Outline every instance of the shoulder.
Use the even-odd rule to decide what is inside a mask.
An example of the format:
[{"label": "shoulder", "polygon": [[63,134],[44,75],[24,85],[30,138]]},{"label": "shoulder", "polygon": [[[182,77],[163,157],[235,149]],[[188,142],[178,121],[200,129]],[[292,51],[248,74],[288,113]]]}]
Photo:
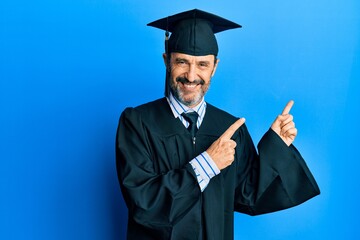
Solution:
[{"label": "shoulder", "polygon": [[142,104],[134,108],[139,110],[141,111],[148,110],[150,110],[161,106],[168,105],[167,101],[165,97],[161,98],[160,98],[150,102]]},{"label": "shoulder", "polygon": [[166,98],[162,98],[146,103],[145,103],[135,107],[129,107],[124,110],[122,114],[122,116],[134,116],[144,118],[154,118],[160,116],[162,112],[166,112],[170,109],[168,104]]},{"label": "shoulder", "polygon": [[167,109],[168,105],[166,98],[161,98],[147,103],[145,103],[134,108],[137,111],[147,113],[156,112],[160,110],[162,110],[166,107]]},{"label": "shoulder", "polygon": [[143,104],[133,108],[126,108],[121,115],[120,120],[120,124],[128,125],[132,125],[136,128],[143,128],[147,129],[153,133],[160,135],[169,135],[179,131],[179,124],[182,124],[174,116],[168,103],[165,97],[154,101]]},{"label": "shoulder", "polygon": [[[206,113],[207,117],[207,120],[205,124],[204,130],[212,135],[216,136],[220,136],[234,123],[240,118],[227,112],[212,105],[207,103],[207,109]],[[253,145],[252,139],[247,128],[245,123],[233,134],[232,139],[242,143],[242,147],[245,144]]]},{"label": "shoulder", "polygon": [[207,120],[210,121],[212,126],[222,131],[225,129],[226,130],[231,124],[235,122],[238,118],[231,114],[223,110],[216,107],[211,104],[207,103],[206,115]]},{"label": "shoulder", "polygon": [[207,114],[211,115],[212,117],[216,117],[216,119],[218,119],[222,121],[228,121],[232,122],[237,120],[238,118],[227,112],[221,109],[216,107],[209,103],[207,103]]},{"label": "shoulder", "polygon": [[[238,118],[227,112],[214,106],[211,104],[207,103],[207,107],[206,112],[201,131],[202,133],[215,136],[221,136]],[[245,124],[241,127],[240,127],[238,132],[247,132],[247,130]],[[235,132],[234,137],[238,136]]]}]

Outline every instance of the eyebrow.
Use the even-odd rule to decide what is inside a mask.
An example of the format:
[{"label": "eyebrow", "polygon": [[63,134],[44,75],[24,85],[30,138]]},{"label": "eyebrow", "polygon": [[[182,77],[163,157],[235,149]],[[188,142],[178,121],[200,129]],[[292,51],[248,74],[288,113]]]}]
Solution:
[{"label": "eyebrow", "polygon": [[197,63],[210,64],[210,61],[206,60],[201,60]]},{"label": "eyebrow", "polygon": [[183,58],[176,58],[175,61],[178,62],[183,61],[187,63],[189,62],[187,59]]},{"label": "eyebrow", "polygon": [[[181,57],[175,59],[176,63],[177,62],[183,61],[187,63],[189,63],[189,61],[187,59],[183,58],[179,58]],[[210,61],[206,60],[201,60],[197,61],[197,63],[210,64]]]}]

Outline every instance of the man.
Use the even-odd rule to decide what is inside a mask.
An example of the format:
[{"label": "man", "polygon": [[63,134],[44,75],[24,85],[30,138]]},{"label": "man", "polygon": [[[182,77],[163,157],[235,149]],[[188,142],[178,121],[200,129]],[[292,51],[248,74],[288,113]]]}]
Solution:
[{"label": "man", "polygon": [[120,185],[128,210],[128,239],[233,239],[233,219],[234,211],[255,215],[276,211],[297,205],[320,193],[318,186],[300,154],[292,144],[297,134],[293,118],[289,113],[294,101],[289,102],[259,143],[257,152],[246,127],[243,118],[239,119],[205,102],[204,98],[219,62],[217,58],[218,48],[214,33],[242,26],[211,14],[195,9],[152,22],[148,25],[163,29],[172,32],[170,38],[166,37],[164,58],[167,73],[164,98],[133,108],[127,108],[121,115],[117,135],[116,148],[117,168]]}]

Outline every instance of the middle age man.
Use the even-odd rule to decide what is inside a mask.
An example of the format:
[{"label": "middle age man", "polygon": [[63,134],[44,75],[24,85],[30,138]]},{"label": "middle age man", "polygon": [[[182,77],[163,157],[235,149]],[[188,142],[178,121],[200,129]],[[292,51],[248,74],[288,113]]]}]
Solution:
[{"label": "middle age man", "polygon": [[[275,120],[259,143],[257,152],[242,118],[238,119],[206,102],[204,98],[219,62],[217,58],[218,48],[214,33],[241,26],[222,18],[196,9],[162,19],[149,24],[173,33],[166,41],[166,52],[163,56],[167,72],[165,97],[134,108],[127,108],[121,115],[117,134],[116,151],[118,176],[123,195],[129,210],[127,239],[203,239],[224,240],[233,239],[234,211],[255,215],[276,211],[297,205],[320,193],[319,188],[300,154],[292,144],[297,134],[292,115],[288,114],[294,101],[288,103],[282,113]],[[234,97],[242,97],[234,92]]]}]

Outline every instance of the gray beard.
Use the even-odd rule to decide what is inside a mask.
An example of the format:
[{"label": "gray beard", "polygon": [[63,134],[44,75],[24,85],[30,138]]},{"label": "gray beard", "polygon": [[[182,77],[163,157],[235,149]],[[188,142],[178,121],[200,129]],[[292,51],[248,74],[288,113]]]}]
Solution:
[{"label": "gray beard", "polygon": [[[180,102],[186,106],[188,107],[197,105],[197,104],[201,102],[201,101],[208,89],[208,87],[205,92],[201,87],[201,91],[191,100],[185,100],[182,93],[180,88],[179,85],[174,83],[170,80],[171,76],[170,72],[168,70],[167,75],[168,86],[170,87],[170,90],[175,98]],[[177,83],[185,83],[189,82],[186,78],[178,77],[176,80]],[[201,84],[202,86],[205,84],[204,80],[201,79],[193,81],[196,82],[194,83]],[[209,86],[210,88],[210,84],[209,82]]]},{"label": "gray beard", "polygon": [[198,104],[202,99],[205,94],[201,89],[201,91],[200,93],[196,95],[193,99],[189,100],[185,100],[181,91],[181,90],[174,86],[171,86],[171,91],[175,98],[180,102],[186,106],[193,106]]}]

